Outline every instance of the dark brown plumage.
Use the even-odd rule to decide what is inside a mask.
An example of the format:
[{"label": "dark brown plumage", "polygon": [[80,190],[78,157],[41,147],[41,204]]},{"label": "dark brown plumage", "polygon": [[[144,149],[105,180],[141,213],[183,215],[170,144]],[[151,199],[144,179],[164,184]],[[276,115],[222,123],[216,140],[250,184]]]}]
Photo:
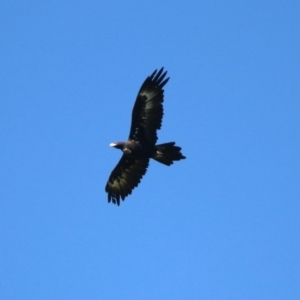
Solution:
[{"label": "dark brown plumage", "polygon": [[161,128],[163,113],[163,88],[170,78],[165,78],[167,72],[163,72],[163,67],[158,72],[155,70],[152,75],[146,78],[139,91],[132,112],[132,122],[128,141],[124,142],[116,142],[109,145],[123,151],[123,154],[119,162],[112,172],[106,185],[105,190],[108,194],[108,201],[120,205],[120,199],[124,200],[139,183],[143,175],[146,173],[150,158],[169,166],[175,161],[187,158],[180,153],[181,147],[175,146],[175,142],[172,142],[156,145],[157,139],[157,131]]}]

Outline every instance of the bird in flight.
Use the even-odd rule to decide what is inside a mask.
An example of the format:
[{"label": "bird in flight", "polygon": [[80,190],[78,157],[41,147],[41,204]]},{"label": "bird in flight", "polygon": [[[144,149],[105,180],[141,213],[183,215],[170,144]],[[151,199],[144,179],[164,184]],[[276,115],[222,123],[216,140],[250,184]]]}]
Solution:
[{"label": "bird in flight", "polygon": [[168,81],[169,77],[165,78],[167,73],[162,67],[159,71],[155,70],[151,75],[146,78],[139,91],[132,112],[132,122],[128,140],[124,142],[114,142],[109,145],[121,150],[123,154],[120,160],[111,173],[105,188],[105,190],[108,194],[108,202],[112,202],[120,206],[120,199],[124,200],[140,182],[141,179],[146,172],[151,158],[165,165],[170,166],[175,161],[187,158],[181,154],[181,148],[175,145],[175,141],[161,144],[156,144],[157,140],[157,131],[161,128],[163,113],[163,108],[164,92],[163,88]]}]

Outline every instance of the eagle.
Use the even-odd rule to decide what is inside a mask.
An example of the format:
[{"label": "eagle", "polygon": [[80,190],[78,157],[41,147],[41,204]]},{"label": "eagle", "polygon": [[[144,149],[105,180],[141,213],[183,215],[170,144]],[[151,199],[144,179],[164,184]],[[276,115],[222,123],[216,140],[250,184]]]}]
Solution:
[{"label": "eagle", "polygon": [[181,147],[175,145],[175,141],[161,144],[156,144],[157,140],[157,130],[161,129],[163,114],[164,87],[169,80],[169,77],[166,78],[167,71],[164,72],[164,67],[158,71],[156,69],[152,74],[145,79],[138,93],[132,112],[132,121],[128,140],[124,142],[115,142],[110,144],[110,146],[121,150],[123,154],[120,160],[109,176],[105,189],[108,195],[108,201],[120,206],[120,199],[124,200],[140,182],[141,179],[146,172],[151,158],[165,165],[170,166],[175,161],[187,158],[181,152]]}]

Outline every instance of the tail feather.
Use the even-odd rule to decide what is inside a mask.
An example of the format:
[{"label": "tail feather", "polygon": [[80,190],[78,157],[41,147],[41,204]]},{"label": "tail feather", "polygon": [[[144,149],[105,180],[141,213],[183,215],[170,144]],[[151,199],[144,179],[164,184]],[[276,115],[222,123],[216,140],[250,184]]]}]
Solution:
[{"label": "tail feather", "polygon": [[160,144],[155,146],[155,150],[156,150],[153,156],[153,159],[168,166],[170,166],[174,161],[178,161],[182,159],[185,159],[186,157],[182,155],[181,151],[181,147],[175,146],[175,142],[170,142],[168,143]]}]

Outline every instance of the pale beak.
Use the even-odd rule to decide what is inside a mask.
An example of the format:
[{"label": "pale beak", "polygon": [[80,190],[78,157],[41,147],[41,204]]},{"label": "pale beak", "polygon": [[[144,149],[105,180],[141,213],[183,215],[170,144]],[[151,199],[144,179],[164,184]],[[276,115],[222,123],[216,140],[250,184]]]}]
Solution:
[{"label": "pale beak", "polygon": [[112,143],[108,146],[113,147],[114,147],[118,144],[115,143]]}]

